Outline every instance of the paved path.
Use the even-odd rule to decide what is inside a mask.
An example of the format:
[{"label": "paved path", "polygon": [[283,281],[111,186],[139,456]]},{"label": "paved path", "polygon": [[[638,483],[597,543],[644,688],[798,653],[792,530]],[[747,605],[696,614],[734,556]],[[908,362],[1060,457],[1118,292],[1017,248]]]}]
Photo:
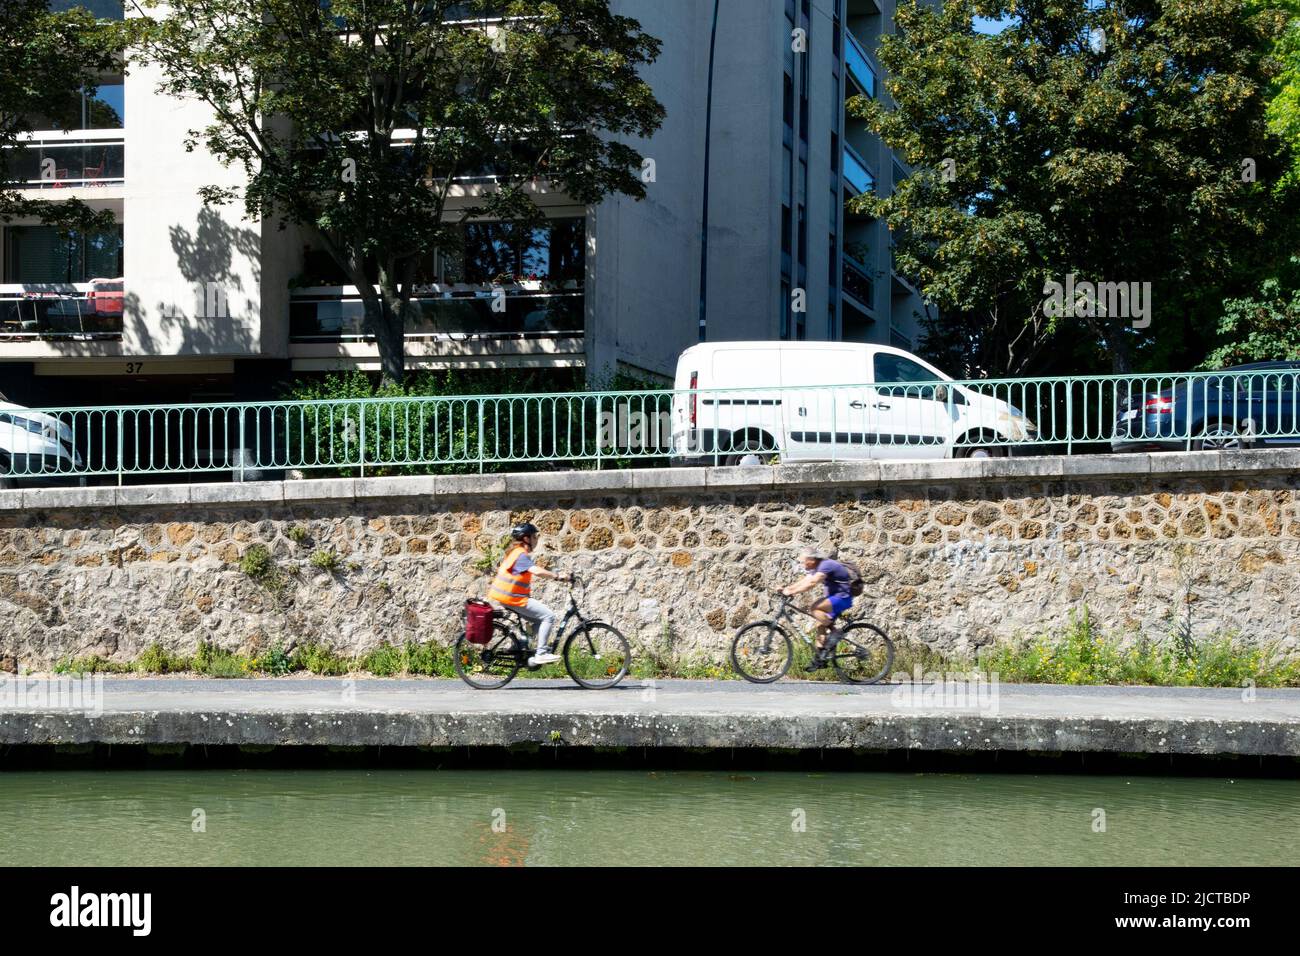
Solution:
[{"label": "paved path", "polygon": [[952,751],[968,750],[1300,756],[1300,690],[1242,692],[1235,690],[900,684],[866,687],[800,682],[758,687],[739,682],[631,681],[613,691],[584,691],[567,682],[521,680],[498,692],[474,691],[457,681],[353,679],[210,680],[185,678],[103,679],[101,699],[94,699],[94,684],[81,684],[83,700],[57,699],[58,681],[0,679],[0,745],[61,743],[259,745],[503,746],[698,747]]}]

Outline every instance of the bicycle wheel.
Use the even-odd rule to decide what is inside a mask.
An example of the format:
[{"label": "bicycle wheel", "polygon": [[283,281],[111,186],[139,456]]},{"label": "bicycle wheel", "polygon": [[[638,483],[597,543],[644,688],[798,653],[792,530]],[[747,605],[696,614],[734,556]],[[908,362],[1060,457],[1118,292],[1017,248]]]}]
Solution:
[{"label": "bicycle wheel", "polygon": [[465,682],[476,689],[499,689],[514,679],[520,667],[520,656],[517,651],[518,642],[512,630],[499,621],[493,623],[493,636],[487,645],[472,644],[463,634],[454,645],[454,670]]},{"label": "bicycle wheel", "polygon": [[740,629],[733,640],[730,653],[733,669],[751,683],[768,684],[780,679],[789,670],[793,657],[793,646],[791,638],[782,626],[773,621],[751,623]]},{"label": "bicycle wheel", "polygon": [[566,642],[563,652],[565,667],[572,679],[586,689],[606,689],[614,687],[626,676],[630,668],[631,656],[630,646],[622,634],[611,625],[600,623],[590,623],[579,628]]},{"label": "bicycle wheel", "polygon": [[847,682],[857,684],[874,684],[886,678],[891,671],[894,655],[894,646],[882,629],[865,622],[858,622],[848,626],[833,651],[831,662],[838,675]]}]

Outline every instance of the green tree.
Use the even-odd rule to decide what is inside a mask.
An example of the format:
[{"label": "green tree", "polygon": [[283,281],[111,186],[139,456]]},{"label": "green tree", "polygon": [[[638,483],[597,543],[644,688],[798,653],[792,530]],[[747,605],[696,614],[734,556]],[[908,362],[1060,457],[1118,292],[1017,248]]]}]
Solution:
[{"label": "green tree", "polygon": [[[297,224],[337,263],[364,299],[367,331],[377,339],[384,381],[395,385],[405,378],[404,322],[418,268],[436,250],[455,250],[462,241],[461,224],[475,218],[536,221],[539,183],[549,184],[584,204],[615,193],[644,197],[641,154],[621,138],[649,136],[662,123],[663,111],[638,71],[657,57],[661,45],[633,20],[612,14],[607,0],[167,0],[142,0],[160,11],[142,44],[144,60],[162,65],[165,93],[201,100],[212,109],[212,124],[191,132],[187,148],[203,147],[247,176],[243,190],[206,186],[202,198],[211,205],[241,201],[248,218]],[[484,170],[496,176],[496,187],[463,195],[456,177]]]},{"label": "green tree", "polygon": [[1254,296],[1225,301],[1218,329],[1221,344],[1208,355],[1202,367],[1209,369],[1219,369],[1257,361],[1300,360],[1300,285],[1296,281],[1300,266],[1300,258],[1293,258],[1284,274],[1266,279]]},{"label": "green tree", "polygon": [[[909,0],[897,9],[898,33],[883,38],[878,56],[890,75],[886,87],[893,103],[859,98],[850,108],[916,169],[889,197],[859,196],[858,209],[885,218],[898,241],[898,268],[950,317],[940,338],[944,347],[975,353],[982,372],[1021,372],[1055,332],[1071,328],[1065,344],[1075,349],[1085,330],[1116,372],[1128,372],[1161,335],[1185,338],[1224,297],[1223,293],[1252,263],[1272,225],[1287,211],[1272,189],[1290,160],[1266,123],[1267,94],[1277,63],[1269,54],[1287,24],[1285,12],[1247,0],[964,0],[947,0],[940,9]],[[1069,274],[1090,282],[1152,282],[1152,328],[1141,333],[1116,312],[1061,319],[1048,313],[1044,294],[1049,281],[1064,284]],[[1003,32],[984,36],[972,28],[975,15],[1011,20]]]},{"label": "green tree", "polygon": [[100,73],[117,68],[129,29],[124,24],[97,20],[93,13],[81,6],[57,13],[48,12],[48,0],[0,0],[0,222],[28,216],[65,229],[87,230],[112,226],[113,218],[110,212],[95,212],[78,199],[41,200],[5,184],[13,183],[12,161],[21,135],[55,124],[68,129],[78,115],[82,94],[94,95]]}]

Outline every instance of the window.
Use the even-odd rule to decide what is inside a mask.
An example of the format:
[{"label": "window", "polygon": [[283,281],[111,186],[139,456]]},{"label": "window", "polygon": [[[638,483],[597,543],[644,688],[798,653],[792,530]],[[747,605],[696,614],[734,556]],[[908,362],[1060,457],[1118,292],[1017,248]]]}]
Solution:
[{"label": "window", "polygon": [[87,10],[98,18],[105,20],[123,20],[123,0],[49,0],[47,9],[53,13],[62,13],[79,7]]},{"label": "window", "polygon": [[577,217],[551,220],[540,226],[525,223],[505,222],[467,223],[464,228],[464,245],[460,253],[441,257],[437,269],[441,282],[480,284],[502,279],[520,281],[583,282],[585,278],[585,219]]},{"label": "window", "polygon": [[84,235],[60,236],[56,228],[45,226],[19,226],[6,229],[5,282],[17,284],[56,283],[84,283],[93,278],[115,278],[123,276],[123,231],[120,225],[111,231]]},{"label": "window", "polygon": [[876,384],[891,384],[941,381],[936,375],[917,363],[903,357],[885,353],[880,353],[874,356],[874,375]]},{"label": "window", "polygon": [[790,319],[792,299],[791,285],[788,279],[783,279],[780,285],[781,300],[780,305],[780,339],[788,339],[790,335]]}]

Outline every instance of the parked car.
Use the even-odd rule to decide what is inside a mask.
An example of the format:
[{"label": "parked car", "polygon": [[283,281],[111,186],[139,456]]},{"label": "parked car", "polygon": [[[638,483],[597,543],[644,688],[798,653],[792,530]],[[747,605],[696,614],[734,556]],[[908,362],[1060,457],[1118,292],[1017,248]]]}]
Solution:
[{"label": "parked car", "polygon": [[1300,444],[1300,362],[1260,362],[1223,370],[1234,374],[1190,377],[1158,391],[1136,389],[1129,395],[1119,394],[1111,446],[1115,452],[1174,450],[1224,450]]},{"label": "parked car", "polygon": [[0,400],[0,488],[11,488],[19,481],[46,484],[67,483],[84,484],[85,478],[70,474],[82,465],[82,458],[73,445],[73,433],[68,425],[49,415],[32,411],[20,405]]},{"label": "parked car", "polygon": [[673,459],[683,463],[715,461],[736,465],[752,455],[760,461],[789,461],[1003,457],[1009,452],[1007,442],[1033,441],[1037,435],[1036,425],[1011,404],[953,383],[951,378],[913,354],[879,344],[780,342],[711,343],[694,346],[681,354],[676,372],[672,430]]}]

